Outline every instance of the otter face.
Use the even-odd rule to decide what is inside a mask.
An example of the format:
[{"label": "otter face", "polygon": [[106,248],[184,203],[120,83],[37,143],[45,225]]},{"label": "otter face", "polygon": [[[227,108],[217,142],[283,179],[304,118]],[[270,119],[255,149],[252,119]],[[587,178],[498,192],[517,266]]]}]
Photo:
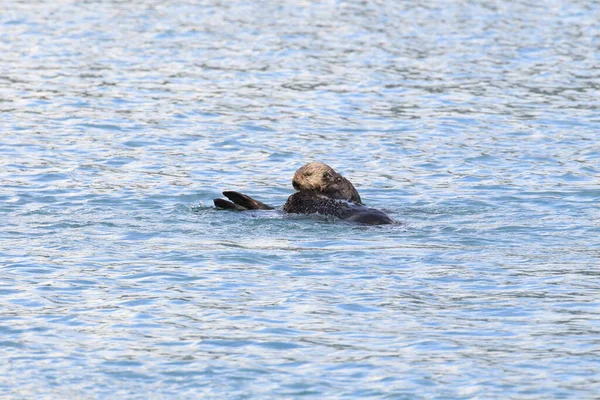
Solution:
[{"label": "otter face", "polygon": [[322,193],[333,199],[341,199],[351,201],[361,205],[360,196],[350,181],[349,181],[326,164],[319,162],[311,162],[298,169],[295,174],[292,182],[293,186],[296,190],[304,190]]},{"label": "otter face", "polygon": [[303,166],[296,171],[292,183],[295,189],[300,190],[304,190],[322,192],[326,189],[327,185],[332,181],[333,177],[338,174],[330,167],[324,163],[316,162],[312,162]]}]

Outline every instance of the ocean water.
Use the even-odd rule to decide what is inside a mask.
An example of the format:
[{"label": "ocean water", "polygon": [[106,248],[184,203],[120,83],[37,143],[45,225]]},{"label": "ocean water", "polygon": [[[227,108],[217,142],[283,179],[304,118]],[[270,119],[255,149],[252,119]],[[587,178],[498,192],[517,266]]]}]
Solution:
[{"label": "ocean water", "polygon": [[[451,399],[597,399],[600,392],[600,9],[599,1],[284,1],[4,1],[0,18],[0,336],[0,397],[13,399],[314,398]],[[315,216],[286,215],[279,211],[229,212],[215,209],[211,202],[224,190],[239,190],[271,205],[281,205],[292,192],[291,177],[296,169],[308,161],[325,161],[353,182],[367,205],[383,209],[400,223],[386,226],[362,226]]]}]

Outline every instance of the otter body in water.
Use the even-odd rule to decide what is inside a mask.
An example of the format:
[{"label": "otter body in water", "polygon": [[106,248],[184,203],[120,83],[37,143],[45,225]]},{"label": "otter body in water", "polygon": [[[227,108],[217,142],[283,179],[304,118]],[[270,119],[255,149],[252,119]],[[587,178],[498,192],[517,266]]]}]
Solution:
[{"label": "otter body in water", "polygon": [[309,214],[318,213],[324,215],[331,215],[339,218],[343,220],[374,225],[395,223],[392,219],[382,211],[349,201],[331,198],[320,193],[307,191],[299,191],[290,196],[283,207],[283,210],[290,213],[303,214]]},{"label": "otter body in water", "polygon": [[[297,192],[291,195],[283,207],[284,212],[299,214],[318,214],[335,216],[343,220],[367,224],[390,224],[395,222],[382,211],[364,206],[358,193],[351,182],[324,163],[313,162],[305,165],[296,171],[292,183]],[[233,191],[222,192],[230,201],[222,199],[215,199],[214,203],[217,208],[236,210],[270,210],[272,207],[241,193]]]}]

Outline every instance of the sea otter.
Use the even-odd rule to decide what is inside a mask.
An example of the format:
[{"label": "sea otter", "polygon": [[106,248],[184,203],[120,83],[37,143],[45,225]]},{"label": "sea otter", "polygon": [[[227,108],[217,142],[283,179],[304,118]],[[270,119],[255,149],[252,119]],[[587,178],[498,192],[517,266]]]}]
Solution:
[{"label": "sea otter", "polygon": [[[298,214],[311,214],[316,213],[335,216],[343,220],[369,224],[390,224],[395,222],[382,211],[364,206],[358,192],[354,187],[351,182],[338,173],[329,166],[320,162],[311,162],[298,169],[294,175],[292,183],[297,192],[291,195],[283,207],[283,211]],[[241,193],[233,191],[226,191],[222,194],[232,201],[221,199],[215,199],[214,203],[217,208],[236,210],[270,210],[272,207]]]}]

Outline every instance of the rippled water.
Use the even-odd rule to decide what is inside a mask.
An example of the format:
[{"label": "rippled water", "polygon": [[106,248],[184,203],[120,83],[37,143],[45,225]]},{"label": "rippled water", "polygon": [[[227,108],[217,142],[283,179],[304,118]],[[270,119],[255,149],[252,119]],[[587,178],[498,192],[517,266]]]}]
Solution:
[{"label": "rippled water", "polygon": [[[600,388],[600,137],[600,4],[596,1],[404,1],[400,2],[312,1],[244,2],[127,1],[69,2],[7,0],[0,17],[0,213],[4,228],[0,232],[0,396],[15,398],[265,398],[280,397],[347,398],[597,398]],[[211,201],[225,189],[238,189],[274,206],[285,203],[295,169],[311,160],[327,162],[354,182],[366,204],[384,209],[403,225],[370,227],[267,211],[240,213],[214,210]]]}]

